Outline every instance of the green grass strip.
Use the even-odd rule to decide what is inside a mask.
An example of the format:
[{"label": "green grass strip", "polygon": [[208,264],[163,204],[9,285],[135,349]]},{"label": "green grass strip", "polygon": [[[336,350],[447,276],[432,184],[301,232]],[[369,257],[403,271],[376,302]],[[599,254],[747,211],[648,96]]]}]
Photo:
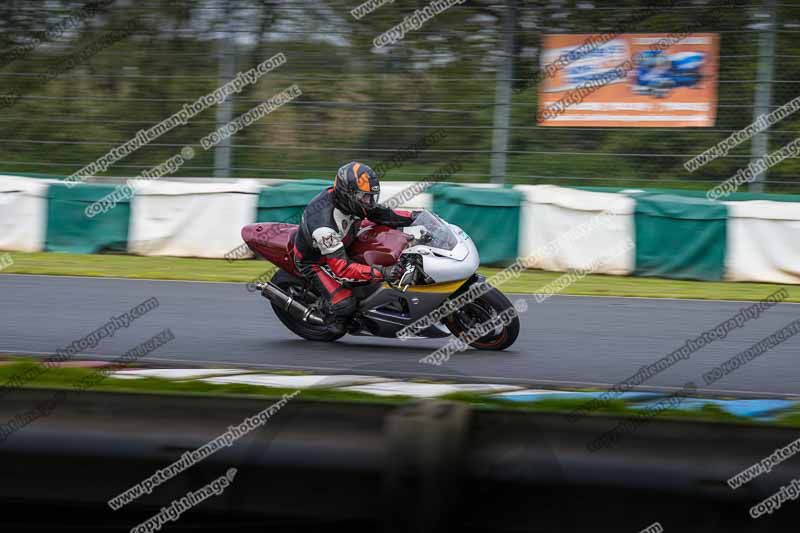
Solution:
[{"label": "green grass strip", "polygon": [[[54,253],[12,253],[13,265],[3,270],[1,274],[25,274],[112,277],[127,278],[200,281],[250,282],[274,266],[264,261],[248,260],[229,262],[223,259],[204,259],[161,257],[145,257],[107,254],[93,255]],[[589,275],[564,289],[560,294],[573,295],[734,300],[758,301],[782,286],[790,293],[787,302],[800,302],[800,286],[757,283],[710,282],[600,275]],[[546,284],[558,278],[564,273],[532,270],[521,273],[519,278],[511,280],[500,287],[505,293],[535,294]],[[489,277],[501,269],[481,268],[481,273]]]}]

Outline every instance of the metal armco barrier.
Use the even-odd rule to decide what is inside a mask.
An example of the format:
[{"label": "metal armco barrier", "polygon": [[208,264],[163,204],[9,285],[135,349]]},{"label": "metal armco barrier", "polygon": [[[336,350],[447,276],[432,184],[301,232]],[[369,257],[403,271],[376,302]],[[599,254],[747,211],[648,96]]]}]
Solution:
[{"label": "metal armco barrier", "polygon": [[[85,392],[79,396],[68,394],[57,409],[9,436],[0,446],[0,502],[4,503],[0,523],[7,530],[24,527],[70,527],[85,530],[129,531],[170,503],[236,467],[238,474],[230,487],[185,514],[174,527],[220,531],[579,531],[639,531],[658,521],[666,531],[786,531],[798,519],[798,506],[789,500],[771,514],[752,520],[747,510],[800,475],[799,463],[791,459],[734,491],[725,480],[798,437],[793,428],[652,419],[612,447],[591,453],[586,445],[619,421],[609,416],[587,416],[572,424],[563,415],[477,409],[456,403],[435,401],[406,404],[330,403],[292,399],[261,428],[188,469],[117,511],[111,511],[107,501],[274,402],[268,399]],[[0,405],[0,415],[6,421],[53,395],[53,391],[33,389],[10,394]]]}]

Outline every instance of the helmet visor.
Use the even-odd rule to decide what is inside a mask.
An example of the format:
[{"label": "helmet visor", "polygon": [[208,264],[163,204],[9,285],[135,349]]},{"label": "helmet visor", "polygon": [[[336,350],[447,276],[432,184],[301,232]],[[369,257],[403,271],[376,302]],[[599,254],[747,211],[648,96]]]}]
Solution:
[{"label": "helmet visor", "polygon": [[358,192],[356,195],[356,199],[359,205],[367,209],[373,209],[377,204],[377,194],[365,192]]}]

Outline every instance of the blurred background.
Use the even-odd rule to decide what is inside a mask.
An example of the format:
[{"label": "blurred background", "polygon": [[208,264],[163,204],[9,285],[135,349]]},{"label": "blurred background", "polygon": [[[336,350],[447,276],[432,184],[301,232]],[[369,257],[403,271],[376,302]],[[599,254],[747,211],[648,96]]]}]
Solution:
[{"label": "blurred background", "polygon": [[[375,47],[374,40],[429,3],[423,0],[394,0],[356,18],[360,0],[2,0],[0,6],[0,249],[0,476],[0,523],[7,530],[127,531],[234,465],[242,470],[234,487],[184,518],[182,531],[504,531],[662,531],[790,531],[800,517],[800,507],[788,505],[775,516],[750,523],[748,508],[800,479],[799,464],[790,462],[734,493],[727,480],[797,438],[800,416],[796,338],[714,386],[705,376],[797,320],[800,282],[800,200],[799,158],[790,156],[742,187],[733,195],[726,202],[706,201],[704,192],[800,136],[800,113],[793,113],[692,173],[684,163],[800,95],[800,0],[615,0],[468,0],[445,10],[391,46]],[[340,166],[355,159],[385,173],[382,193],[391,195],[423,180],[452,182],[407,199],[404,208],[429,209],[464,230],[477,245],[485,277],[522,257],[527,268],[502,289],[532,305],[513,350],[461,353],[442,366],[420,364],[437,346],[437,340],[355,337],[324,345],[292,336],[257,292],[254,282],[272,278],[276,268],[266,262],[234,260],[251,256],[241,237],[241,227],[258,222],[295,222]],[[281,396],[302,389],[302,394],[246,442],[226,449],[120,512],[109,511],[108,500]],[[618,42],[543,79],[538,70],[590,34],[617,34],[628,58],[640,57],[650,38],[692,36],[578,103],[553,120],[537,118],[546,106],[618,64]],[[287,63],[116,163],[77,188],[45,178],[67,177],[279,52]],[[694,357],[576,421],[565,416],[675,352],[689,339],[714,330],[781,289],[786,301]],[[46,358],[147,298],[156,296],[163,305],[129,329],[51,366]],[[294,84],[303,94],[206,152],[199,140]],[[114,186],[185,151],[189,145],[197,154],[174,172],[124,198]],[[111,363],[153,334],[174,330],[174,342],[120,370]],[[688,384],[702,389],[662,417],[657,403]],[[619,444],[598,452],[588,444],[633,421],[637,424]],[[44,414],[35,412],[55,391],[65,400]],[[89,390],[75,386],[102,373],[103,382]],[[110,196],[115,203],[100,215],[90,209]],[[660,82],[643,82],[667,65]],[[703,120],[685,125],[686,112]]]},{"label": "blurred background", "polygon": [[[220,106],[213,107],[111,167],[107,175],[128,176],[155,165],[293,83],[302,88],[303,96],[232,137],[229,158],[202,151],[175,176],[231,178],[329,178],[339,165],[356,158],[375,164],[440,127],[447,135],[400,168],[389,169],[387,179],[412,180],[428,174],[442,162],[457,159],[463,166],[451,181],[705,189],[729,177],[756,155],[779,149],[800,133],[800,114],[790,116],[769,129],[762,147],[749,141],[690,175],[682,163],[753,121],[755,115],[773,110],[795,97],[800,86],[800,5],[766,0],[736,3],[711,0],[700,2],[620,2],[516,0],[502,3],[474,0],[447,10],[391,46],[375,48],[372,40],[427,2],[393,2],[357,20],[349,13],[357,4],[335,0],[281,1],[229,0],[114,1],[54,39],[42,34],[84,5],[80,2],[7,0],[0,5],[0,48],[7,51],[39,37],[43,42],[15,61],[0,61],[3,94],[19,93],[20,98],[0,114],[0,169],[8,173],[71,174],[200,96],[280,51],[288,62]],[[531,83],[538,69],[544,34],[597,33],[622,29],[624,33],[665,33],[678,31],[709,15],[717,18],[719,26],[693,30],[720,33],[717,119],[713,127],[543,127],[537,125],[538,83]],[[109,32],[127,28],[131,21],[140,24],[134,33],[43,83],[41,76]],[[798,163],[796,157],[772,168],[763,179],[764,192],[796,192]]]}]

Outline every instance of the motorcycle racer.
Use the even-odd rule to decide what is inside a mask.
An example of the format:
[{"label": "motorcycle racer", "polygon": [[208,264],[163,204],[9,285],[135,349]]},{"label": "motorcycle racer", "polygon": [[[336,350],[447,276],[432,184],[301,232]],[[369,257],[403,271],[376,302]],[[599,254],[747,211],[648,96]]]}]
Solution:
[{"label": "motorcycle racer", "polygon": [[294,242],[295,265],[300,273],[309,281],[324,300],[322,308],[330,321],[346,322],[356,310],[355,298],[348,284],[360,282],[385,281],[396,281],[402,273],[399,265],[383,266],[372,266],[355,262],[348,257],[347,249],[354,240],[363,221],[371,221],[377,224],[397,228],[411,225],[415,214],[406,211],[394,210],[378,205],[380,186],[377,175],[368,165],[353,161],[341,167],[338,171],[333,185],[312,199],[305,209]]}]

